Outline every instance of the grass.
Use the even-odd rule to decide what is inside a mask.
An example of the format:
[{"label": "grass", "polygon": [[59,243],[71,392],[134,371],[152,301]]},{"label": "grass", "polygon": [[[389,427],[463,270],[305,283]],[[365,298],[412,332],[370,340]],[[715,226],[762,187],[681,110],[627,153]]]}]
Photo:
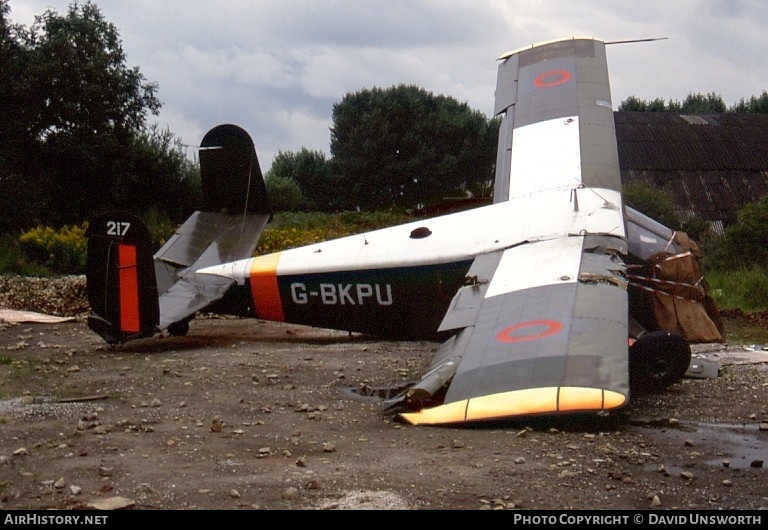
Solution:
[{"label": "grass", "polygon": [[760,267],[731,270],[718,270],[708,271],[705,275],[710,287],[710,293],[721,309],[740,309],[745,312],[764,311],[768,310],[768,275],[765,270]]}]

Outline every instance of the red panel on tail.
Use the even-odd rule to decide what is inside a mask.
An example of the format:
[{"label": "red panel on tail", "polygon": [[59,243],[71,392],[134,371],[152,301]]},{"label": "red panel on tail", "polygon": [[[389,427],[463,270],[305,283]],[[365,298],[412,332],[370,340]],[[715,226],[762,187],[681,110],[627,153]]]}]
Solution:
[{"label": "red panel on tail", "polygon": [[140,332],[138,275],[137,264],[137,254],[135,246],[121,244],[118,248],[119,301],[120,309],[120,330],[123,332]]}]

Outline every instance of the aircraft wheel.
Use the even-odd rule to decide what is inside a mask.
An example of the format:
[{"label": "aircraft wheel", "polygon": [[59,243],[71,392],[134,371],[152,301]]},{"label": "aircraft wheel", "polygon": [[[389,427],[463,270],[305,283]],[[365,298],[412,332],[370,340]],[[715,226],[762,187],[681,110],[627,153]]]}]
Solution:
[{"label": "aircraft wheel", "polygon": [[680,335],[666,331],[655,331],[646,333],[631,346],[629,351],[630,383],[631,391],[653,393],[662,391],[671,385],[681,380],[688,369],[691,358],[691,351],[688,342]]},{"label": "aircraft wheel", "polygon": [[172,336],[186,336],[190,330],[189,320],[185,320],[173,323],[168,326],[168,333]]}]

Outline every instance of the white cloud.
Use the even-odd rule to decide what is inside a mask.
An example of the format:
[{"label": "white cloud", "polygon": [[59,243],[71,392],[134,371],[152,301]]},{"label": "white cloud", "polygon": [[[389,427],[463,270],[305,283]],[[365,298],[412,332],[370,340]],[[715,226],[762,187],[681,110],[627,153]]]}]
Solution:
[{"label": "white cloud", "polygon": [[[608,52],[614,107],[631,95],[646,99],[684,99],[690,92],[719,93],[728,104],[764,92],[768,73],[764,58],[768,56],[768,2],[741,0],[647,0],[641,3],[618,0],[373,0],[362,2],[347,0],[284,0],[280,2],[254,2],[245,0],[168,2],[153,0],[97,0],[104,17],[119,29],[129,66],[138,66],[148,80],[157,82],[163,106],[158,122],[168,123],[172,132],[190,144],[198,143],[207,130],[222,122],[236,123],[252,134],[266,168],[277,151],[297,151],[304,147],[328,152],[332,108],[346,93],[370,87],[415,84],[434,93],[451,96],[488,115],[493,107],[497,57],[503,52],[540,41],[577,35],[613,40],[669,37],[666,41],[610,46]],[[71,0],[11,0],[11,21],[28,24],[49,5],[64,14]]]}]

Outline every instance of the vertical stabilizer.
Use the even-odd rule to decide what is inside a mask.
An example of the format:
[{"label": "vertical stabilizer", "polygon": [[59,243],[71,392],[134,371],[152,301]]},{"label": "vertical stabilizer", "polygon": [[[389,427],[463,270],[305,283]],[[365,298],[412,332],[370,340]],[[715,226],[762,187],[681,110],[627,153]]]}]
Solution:
[{"label": "vertical stabilizer", "polygon": [[202,198],[201,210],[205,212],[224,213],[232,215],[248,213],[265,214],[271,213],[264,182],[253,141],[246,131],[236,125],[224,124],[213,128],[202,139],[200,154],[200,163]]},{"label": "vertical stabilizer", "polygon": [[121,343],[132,338],[153,335],[159,320],[159,306],[152,254],[151,237],[147,229],[138,218],[128,212],[110,212],[98,218],[90,224],[86,234],[88,242],[86,271],[87,275],[87,291],[91,312],[88,318],[89,327],[111,344]]}]

